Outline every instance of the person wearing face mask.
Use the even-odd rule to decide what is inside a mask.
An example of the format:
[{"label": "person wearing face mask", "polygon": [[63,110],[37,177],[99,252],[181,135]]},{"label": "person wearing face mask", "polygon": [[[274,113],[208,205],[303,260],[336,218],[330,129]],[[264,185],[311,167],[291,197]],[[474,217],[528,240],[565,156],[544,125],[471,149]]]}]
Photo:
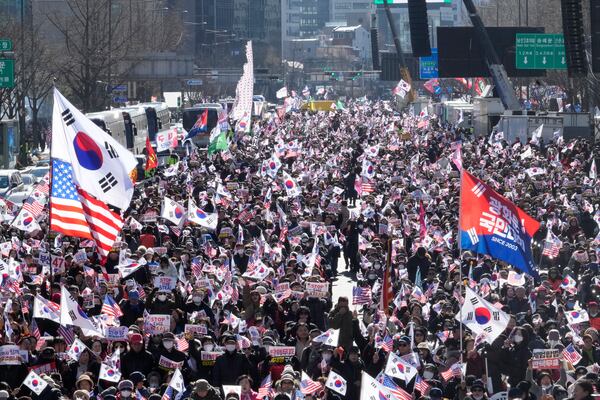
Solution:
[{"label": "person wearing face mask", "polygon": [[466,396],[463,400],[480,400],[487,399],[487,394],[483,383],[481,380],[477,379],[471,384],[470,391],[470,395]]},{"label": "person wearing face mask", "polygon": [[119,306],[123,314],[119,319],[122,326],[129,326],[135,324],[136,320],[142,317],[144,313],[145,307],[144,303],[140,301],[139,294],[137,290],[130,290],[128,293],[128,298],[120,300]]},{"label": "person wearing face mask", "polygon": [[189,362],[190,366],[188,373],[188,380],[192,381],[203,378],[212,384],[214,383],[212,377],[213,368],[215,364],[215,360],[209,359],[202,360],[202,353],[205,352],[209,353],[215,351],[216,351],[213,337],[206,335],[199,340],[190,341],[190,346],[189,350],[190,358]]},{"label": "person wearing face mask", "polygon": [[526,375],[526,379],[531,385],[529,391],[532,394],[538,399],[545,395],[552,395],[557,387],[564,388],[567,377],[565,367],[565,361],[560,361],[560,379],[554,383],[549,372],[543,371],[538,374],[536,379],[533,378],[533,371],[531,368],[531,361],[529,364]]},{"label": "person wearing face mask", "polygon": [[346,359],[342,360],[340,356],[341,352],[336,348],[335,355],[331,361],[331,366],[333,370],[341,375],[347,381],[347,391],[345,397],[347,399],[358,400],[360,392],[361,376],[362,372],[364,369],[364,363],[360,357],[360,353],[357,346],[352,346],[347,354]]},{"label": "person wearing face mask", "polygon": [[[248,265],[249,255],[245,253],[243,243],[236,243],[234,250],[233,260],[234,260],[236,266],[241,274],[245,273]],[[250,250],[251,253],[251,249]]]},{"label": "person wearing face mask", "polygon": [[155,364],[152,354],[144,348],[144,341],[143,336],[139,333],[132,333],[129,337],[129,350],[121,354],[121,372],[123,377],[128,378],[136,371],[141,373],[147,376],[152,370]]},{"label": "person wearing face mask", "polygon": [[161,346],[159,347],[158,351],[155,355],[155,360],[158,364],[159,368],[164,370],[163,379],[170,370],[170,366],[165,364],[161,366],[161,359],[167,359],[175,363],[185,362],[187,358],[185,354],[175,348],[175,335],[171,332],[165,332],[162,336]]},{"label": "person wearing face mask", "polygon": [[237,341],[234,335],[225,335],[224,341],[225,353],[217,357],[213,370],[213,382],[216,387],[220,387],[223,385],[235,385],[239,376],[244,375],[249,375],[252,369],[249,361],[246,355],[237,351]]},{"label": "person wearing face mask", "polygon": [[525,379],[525,372],[527,368],[528,362],[531,357],[531,352],[528,347],[529,339],[528,341],[527,331],[521,327],[515,327],[512,333],[503,345],[500,355],[500,360],[502,363],[503,368],[502,373],[509,376],[508,380],[512,387],[513,386]]},{"label": "person wearing face mask", "polygon": [[175,302],[169,299],[169,292],[155,287],[151,293],[147,296],[146,305],[146,310],[151,314],[171,314],[176,307]]},{"label": "person wearing face mask", "polygon": [[195,312],[199,312],[203,311],[211,322],[215,318],[212,310],[208,303],[208,298],[207,294],[200,289],[194,289],[192,293],[191,299],[185,304],[184,309],[186,313],[191,314]]},{"label": "person wearing face mask", "polygon": [[133,395],[133,382],[129,380],[124,380],[119,382],[118,387],[118,392],[116,396],[118,400],[128,400],[132,399]]},{"label": "person wearing face mask", "polygon": [[588,304],[588,309],[589,321],[590,327],[591,327],[599,331],[600,331],[600,308],[597,302],[595,301],[589,301]]}]

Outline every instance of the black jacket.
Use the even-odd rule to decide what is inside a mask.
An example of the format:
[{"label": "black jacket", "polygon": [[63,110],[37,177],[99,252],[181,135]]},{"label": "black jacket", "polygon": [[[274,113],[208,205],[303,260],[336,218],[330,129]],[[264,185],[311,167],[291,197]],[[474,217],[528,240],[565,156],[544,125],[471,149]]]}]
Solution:
[{"label": "black jacket", "polygon": [[251,370],[249,361],[245,354],[234,352],[232,353],[226,352],[218,357],[213,368],[213,378],[214,386],[219,387],[223,385],[235,385],[237,380],[240,375],[249,374]]},{"label": "black jacket", "polygon": [[129,379],[130,373],[137,371],[141,372],[146,376],[152,371],[155,364],[154,358],[151,353],[143,349],[142,351],[136,352],[132,350],[125,353],[121,356],[121,370],[123,378]]}]

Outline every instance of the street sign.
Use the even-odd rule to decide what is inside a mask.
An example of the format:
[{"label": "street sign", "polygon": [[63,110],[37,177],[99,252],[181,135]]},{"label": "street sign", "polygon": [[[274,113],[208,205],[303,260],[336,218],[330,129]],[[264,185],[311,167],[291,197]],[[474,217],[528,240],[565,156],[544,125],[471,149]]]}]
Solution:
[{"label": "street sign", "polygon": [[126,92],[128,90],[128,86],[126,85],[116,85],[118,86],[113,86],[112,89],[113,92]]},{"label": "street sign", "polygon": [[420,75],[420,79],[426,80],[438,77],[438,52],[437,48],[431,48],[431,56],[425,57],[419,57]]},{"label": "street sign", "polygon": [[0,51],[12,51],[13,45],[12,40],[10,39],[0,39]]},{"label": "street sign", "polygon": [[116,103],[126,103],[128,100],[129,99],[125,96],[117,96],[113,97],[113,102]]},{"label": "street sign", "polygon": [[14,88],[14,59],[0,59],[0,88]]},{"label": "street sign", "polygon": [[201,86],[203,83],[204,82],[200,79],[191,79],[187,80],[187,85],[190,86]]},{"label": "street sign", "polygon": [[518,33],[516,35],[515,51],[516,57],[515,65],[517,69],[556,69],[563,70],[567,69],[565,48],[563,34],[540,34]]}]

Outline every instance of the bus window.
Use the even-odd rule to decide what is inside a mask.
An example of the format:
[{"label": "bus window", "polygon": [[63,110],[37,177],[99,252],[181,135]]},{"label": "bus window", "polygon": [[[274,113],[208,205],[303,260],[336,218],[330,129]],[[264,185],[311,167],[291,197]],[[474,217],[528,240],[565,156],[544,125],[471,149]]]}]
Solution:
[{"label": "bus window", "polygon": [[131,117],[128,112],[123,112],[124,123],[125,127],[125,132],[126,146],[129,150],[130,149],[134,147],[134,132],[135,126],[132,122]]},{"label": "bus window", "polygon": [[145,109],[145,110],[148,126],[148,135],[150,139],[150,141],[154,141],[156,139],[156,135],[158,132],[159,128],[157,120],[157,114],[154,108],[149,107]]}]

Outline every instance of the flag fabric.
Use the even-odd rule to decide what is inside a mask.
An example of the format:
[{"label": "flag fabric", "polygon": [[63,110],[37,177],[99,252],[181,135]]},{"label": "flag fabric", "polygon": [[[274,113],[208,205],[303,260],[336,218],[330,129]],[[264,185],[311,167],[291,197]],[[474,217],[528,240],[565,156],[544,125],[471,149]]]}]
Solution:
[{"label": "flag fabric", "polygon": [[303,395],[309,395],[314,393],[322,389],[322,385],[320,383],[313,381],[303,370],[302,373],[300,384],[300,389]]},{"label": "flag fabric", "polygon": [[171,387],[179,393],[183,393],[185,388],[185,386],[182,374],[179,368],[177,368],[174,372],[172,376],[168,386]]},{"label": "flag fabric", "polygon": [[381,344],[381,348],[385,351],[389,353],[390,352],[393,350],[393,338],[390,336],[386,334],[386,335],[383,339],[382,343]]},{"label": "flag fabric", "polygon": [[367,287],[368,288],[358,287],[353,287],[352,292],[352,305],[358,305],[369,304],[372,302],[372,298],[371,289]]},{"label": "flag fabric", "polygon": [[121,372],[116,368],[107,364],[103,363],[101,363],[101,365],[99,373],[99,379],[117,383],[121,380]]},{"label": "flag fabric", "polygon": [[[121,210],[126,210],[129,206],[134,190],[134,185],[130,176],[138,164],[135,156],[73,106],[58,90],[54,88],[54,103],[52,127],[52,156],[54,160],[59,160],[63,163],[69,165],[72,176],[71,183],[77,185],[81,190],[106,204],[109,204]],[[55,169],[53,164],[52,180],[54,186],[56,182],[54,175]],[[56,194],[53,186],[52,203],[54,203]]]},{"label": "flag fabric", "polygon": [[301,190],[298,186],[295,179],[292,178],[287,172],[283,172],[283,177],[284,185],[288,197],[296,197],[300,195],[301,194]]},{"label": "flag fabric", "polygon": [[397,385],[388,375],[384,374],[382,382],[383,387],[387,389],[393,398],[397,400],[412,400],[412,396]]},{"label": "flag fabric", "polygon": [[456,320],[462,323],[474,333],[477,335],[484,335],[485,340],[490,344],[505,330],[509,322],[509,316],[504,312],[500,310],[476,294],[472,289],[467,286],[465,300],[462,306],[462,322],[460,319],[460,313],[455,316]]},{"label": "flag fabric", "polygon": [[587,311],[580,309],[581,310],[576,310],[566,311],[565,314],[567,321],[569,325],[575,325],[584,322],[588,322],[589,320],[589,316],[587,312]]},{"label": "flag fabric", "polygon": [[473,251],[480,254],[487,254],[510,264],[530,275],[535,275],[535,266],[531,249],[532,237],[539,228],[540,224],[511,202],[494,191],[486,184],[463,169],[462,176],[459,224],[460,236],[460,249]]},{"label": "flag fabric", "polygon": [[343,377],[331,370],[326,381],[325,386],[330,389],[344,396],[346,395],[347,387],[347,382]]},{"label": "flag fabric", "polygon": [[70,346],[74,343],[75,339],[75,335],[71,326],[68,327],[61,325],[57,328],[57,333],[64,338],[66,344]]},{"label": "flag fabric", "polygon": [[369,179],[373,179],[375,175],[375,171],[374,166],[372,162],[365,158],[362,163],[362,167],[361,176]]},{"label": "flag fabric", "polygon": [[60,305],[50,301],[38,294],[34,297],[33,312],[33,318],[47,319],[55,322],[60,323]]},{"label": "flag fabric", "polygon": [[174,397],[174,390],[172,387],[168,386],[161,398],[161,400],[172,400]]},{"label": "flag fabric", "polygon": [[263,380],[258,390],[257,398],[261,399],[262,398],[269,396],[272,392],[272,380],[270,372]]},{"label": "flag fabric", "polygon": [[207,150],[208,155],[210,155],[214,154],[219,151],[224,151],[228,149],[229,147],[229,143],[227,139],[227,135],[226,132],[221,132],[212,143],[211,141],[210,143]]},{"label": "flag fabric", "polygon": [[324,345],[336,347],[338,345],[339,339],[339,329],[330,329],[318,336],[313,339],[314,342],[319,342],[323,344]]},{"label": "flag fabric", "polygon": [[30,327],[30,332],[33,337],[38,341],[39,341],[41,337],[41,333],[35,319],[32,319],[32,321]]},{"label": "flag fabric", "polygon": [[382,284],[380,297],[380,310],[387,314],[389,310],[388,311],[389,304],[393,301],[394,297],[393,289],[392,276],[393,272],[391,263],[386,261],[385,270],[384,268],[383,275]]},{"label": "flag fabric", "polygon": [[542,255],[546,256],[550,258],[554,258],[558,257],[560,250],[562,247],[562,241],[552,233],[551,229],[548,229],[548,233],[543,246]]},{"label": "flag fabric", "polygon": [[24,232],[30,233],[41,230],[40,226],[36,220],[33,214],[24,208],[22,208],[11,224],[11,227],[14,227]]},{"label": "flag fabric", "polygon": [[376,187],[375,186],[374,180],[362,177],[361,188],[361,195],[367,195],[371,193],[375,192]]},{"label": "flag fabric", "polygon": [[281,87],[276,93],[276,98],[280,99],[283,98],[288,97],[288,92],[287,87]]},{"label": "flag fabric", "polygon": [[388,357],[385,369],[385,374],[392,377],[404,380],[407,383],[411,381],[417,373],[417,369],[395,354],[396,353],[391,352]]},{"label": "flag fabric", "polygon": [[588,175],[590,179],[595,180],[597,179],[597,170],[596,168],[595,157],[592,161],[589,172],[589,175]]},{"label": "flag fabric", "polygon": [[60,318],[60,324],[64,326],[68,325],[72,325],[80,327],[86,335],[96,335],[103,337],[104,335],[98,329],[84,311],[82,310],[77,301],[66,288],[65,286],[61,286],[61,295]]},{"label": "flag fabric", "polygon": [[23,384],[36,394],[37,396],[41,395],[41,394],[48,385],[48,383],[43,379],[33,370],[28,374],[23,382]]},{"label": "flag fabric", "polygon": [[158,162],[156,154],[150,143],[149,137],[146,137],[146,146],[147,158],[145,167],[145,171],[149,171],[158,167]]},{"label": "flag fabric", "polygon": [[183,335],[176,337],[176,342],[177,350],[181,351],[182,352],[187,352],[189,349],[189,342],[185,339],[185,335],[181,334]]},{"label": "flag fabric", "polygon": [[427,228],[425,219],[426,217],[425,209],[423,203],[422,199],[420,202],[419,219],[420,229],[419,231],[420,239],[423,240],[427,234]]},{"label": "flag fabric", "polygon": [[532,136],[530,141],[531,143],[539,146],[540,142],[541,137],[542,139],[542,134],[544,125],[542,123],[537,129],[532,132]]},{"label": "flag fabric", "polygon": [[254,83],[253,50],[251,41],[248,41],[246,45],[246,62],[243,67],[243,73],[236,87],[236,95],[230,116],[234,120],[240,120],[245,115],[251,115],[253,105]]},{"label": "flag fabric", "polygon": [[186,140],[194,137],[203,132],[207,132],[208,128],[208,109],[205,109],[199,116],[197,120],[188,133]]},{"label": "flag fabric", "polygon": [[107,294],[106,293],[104,300],[101,310],[101,313],[114,318],[118,318],[122,316],[123,316],[123,314],[120,308],[113,298],[113,297]]},{"label": "flag fabric", "polygon": [[65,235],[89,239],[95,242],[101,255],[107,256],[122,228],[124,222],[121,216],[108,208],[107,204],[94,198],[89,193],[74,184],[75,177],[71,164],[57,159],[52,159],[52,187],[50,217],[50,229]]},{"label": "flag fabric", "polygon": [[185,220],[185,216],[186,212],[185,208],[177,202],[165,196],[162,203],[161,213],[161,217],[169,221],[178,226],[182,224]]},{"label": "flag fabric", "polygon": [[449,368],[445,371],[440,373],[445,382],[455,377],[460,378],[462,375],[462,367],[461,363],[455,363]]},{"label": "flag fabric", "polygon": [[453,160],[452,161],[459,171],[463,171],[462,150],[462,143],[458,141],[455,145],[455,148],[451,158]]},{"label": "flag fabric", "polygon": [[276,154],[273,154],[270,159],[267,160],[267,163],[266,174],[274,180],[282,164],[280,160],[277,156]]},{"label": "flag fabric", "polygon": [[422,395],[426,395],[431,387],[424,379],[422,379],[420,375],[416,375],[414,386],[414,389],[419,391]]},{"label": "flag fabric", "polygon": [[208,213],[196,206],[194,200],[190,198],[188,201],[187,220],[191,222],[206,228],[210,230],[216,230],[218,223],[218,213]]},{"label": "flag fabric", "polygon": [[575,365],[579,363],[583,357],[581,355],[574,347],[572,343],[571,343],[562,351],[562,355],[564,359],[571,363],[573,365]]},{"label": "flag fabric", "polygon": [[82,341],[77,338],[76,338],[71,345],[68,350],[67,353],[68,356],[75,361],[79,361],[80,356],[87,347]]}]

